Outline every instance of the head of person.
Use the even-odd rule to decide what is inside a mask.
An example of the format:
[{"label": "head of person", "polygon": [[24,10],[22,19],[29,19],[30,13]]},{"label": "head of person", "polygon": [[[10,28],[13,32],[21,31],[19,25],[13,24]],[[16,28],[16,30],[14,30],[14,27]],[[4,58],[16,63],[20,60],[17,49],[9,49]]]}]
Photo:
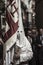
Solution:
[{"label": "head of person", "polygon": [[43,28],[40,28],[40,35],[42,35],[43,33]]},{"label": "head of person", "polygon": [[28,30],[28,36],[30,36],[31,38],[32,32],[31,34],[31,30]]},{"label": "head of person", "polygon": [[38,34],[38,32],[36,28],[33,28],[32,31],[32,37],[36,37]]}]

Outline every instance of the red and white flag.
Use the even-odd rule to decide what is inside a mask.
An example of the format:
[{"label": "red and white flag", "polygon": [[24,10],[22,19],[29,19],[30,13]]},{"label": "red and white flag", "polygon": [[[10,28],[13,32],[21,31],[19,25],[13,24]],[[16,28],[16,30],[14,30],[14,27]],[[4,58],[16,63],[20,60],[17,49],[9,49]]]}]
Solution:
[{"label": "red and white flag", "polygon": [[17,0],[7,0],[6,3],[6,26],[4,38],[4,42],[10,44],[17,42],[16,41],[17,35],[18,23],[18,9],[17,4]]}]

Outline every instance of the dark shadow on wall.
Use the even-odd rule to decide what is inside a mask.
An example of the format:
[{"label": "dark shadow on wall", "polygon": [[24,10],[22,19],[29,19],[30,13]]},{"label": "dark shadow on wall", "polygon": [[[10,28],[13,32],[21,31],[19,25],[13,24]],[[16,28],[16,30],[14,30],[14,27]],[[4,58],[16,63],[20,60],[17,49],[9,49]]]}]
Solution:
[{"label": "dark shadow on wall", "polygon": [[37,28],[43,28],[43,0],[36,0],[36,6],[35,4],[36,8],[35,6],[36,18],[35,16],[36,24]]}]

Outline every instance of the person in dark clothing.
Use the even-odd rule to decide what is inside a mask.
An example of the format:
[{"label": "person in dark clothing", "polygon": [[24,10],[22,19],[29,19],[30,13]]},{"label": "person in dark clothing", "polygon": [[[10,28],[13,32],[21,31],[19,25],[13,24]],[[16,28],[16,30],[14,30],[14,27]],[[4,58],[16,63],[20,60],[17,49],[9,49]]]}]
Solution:
[{"label": "person in dark clothing", "polygon": [[38,33],[37,29],[32,29],[32,45],[33,53],[33,57],[31,61],[30,60],[30,65],[39,65],[39,58],[38,56],[39,52],[38,54],[39,48],[38,46],[40,42]]},{"label": "person in dark clothing", "polygon": [[39,64],[42,65],[43,65],[43,29],[40,29],[40,39],[39,50]]}]

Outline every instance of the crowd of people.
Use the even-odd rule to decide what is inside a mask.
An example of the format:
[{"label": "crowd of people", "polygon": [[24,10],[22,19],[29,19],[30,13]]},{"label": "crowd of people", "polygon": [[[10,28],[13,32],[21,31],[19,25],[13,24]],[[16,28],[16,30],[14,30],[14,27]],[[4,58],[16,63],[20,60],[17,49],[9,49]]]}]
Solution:
[{"label": "crowd of people", "polygon": [[33,28],[31,32],[31,30],[28,31],[28,37],[27,37],[31,44],[33,52],[33,57],[29,62],[30,65],[43,65],[43,29],[42,28],[38,30],[35,28]]},{"label": "crowd of people", "polygon": [[[31,45],[32,48],[33,54],[32,58],[30,60],[29,59],[24,62],[22,61],[20,64],[17,64],[17,65],[43,65],[43,29],[42,28],[38,30],[37,29],[36,27],[31,30],[28,31],[28,35],[27,35],[27,38]],[[12,62],[11,65],[15,65]],[[29,44],[28,44],[29,45]],[[28,52],[29,52],[29,51]],[[29,54],[29,53],[28,53]],[[26,59],[26,58],[25,59]],[[27,63],[27,64],[26,64]]]}]

